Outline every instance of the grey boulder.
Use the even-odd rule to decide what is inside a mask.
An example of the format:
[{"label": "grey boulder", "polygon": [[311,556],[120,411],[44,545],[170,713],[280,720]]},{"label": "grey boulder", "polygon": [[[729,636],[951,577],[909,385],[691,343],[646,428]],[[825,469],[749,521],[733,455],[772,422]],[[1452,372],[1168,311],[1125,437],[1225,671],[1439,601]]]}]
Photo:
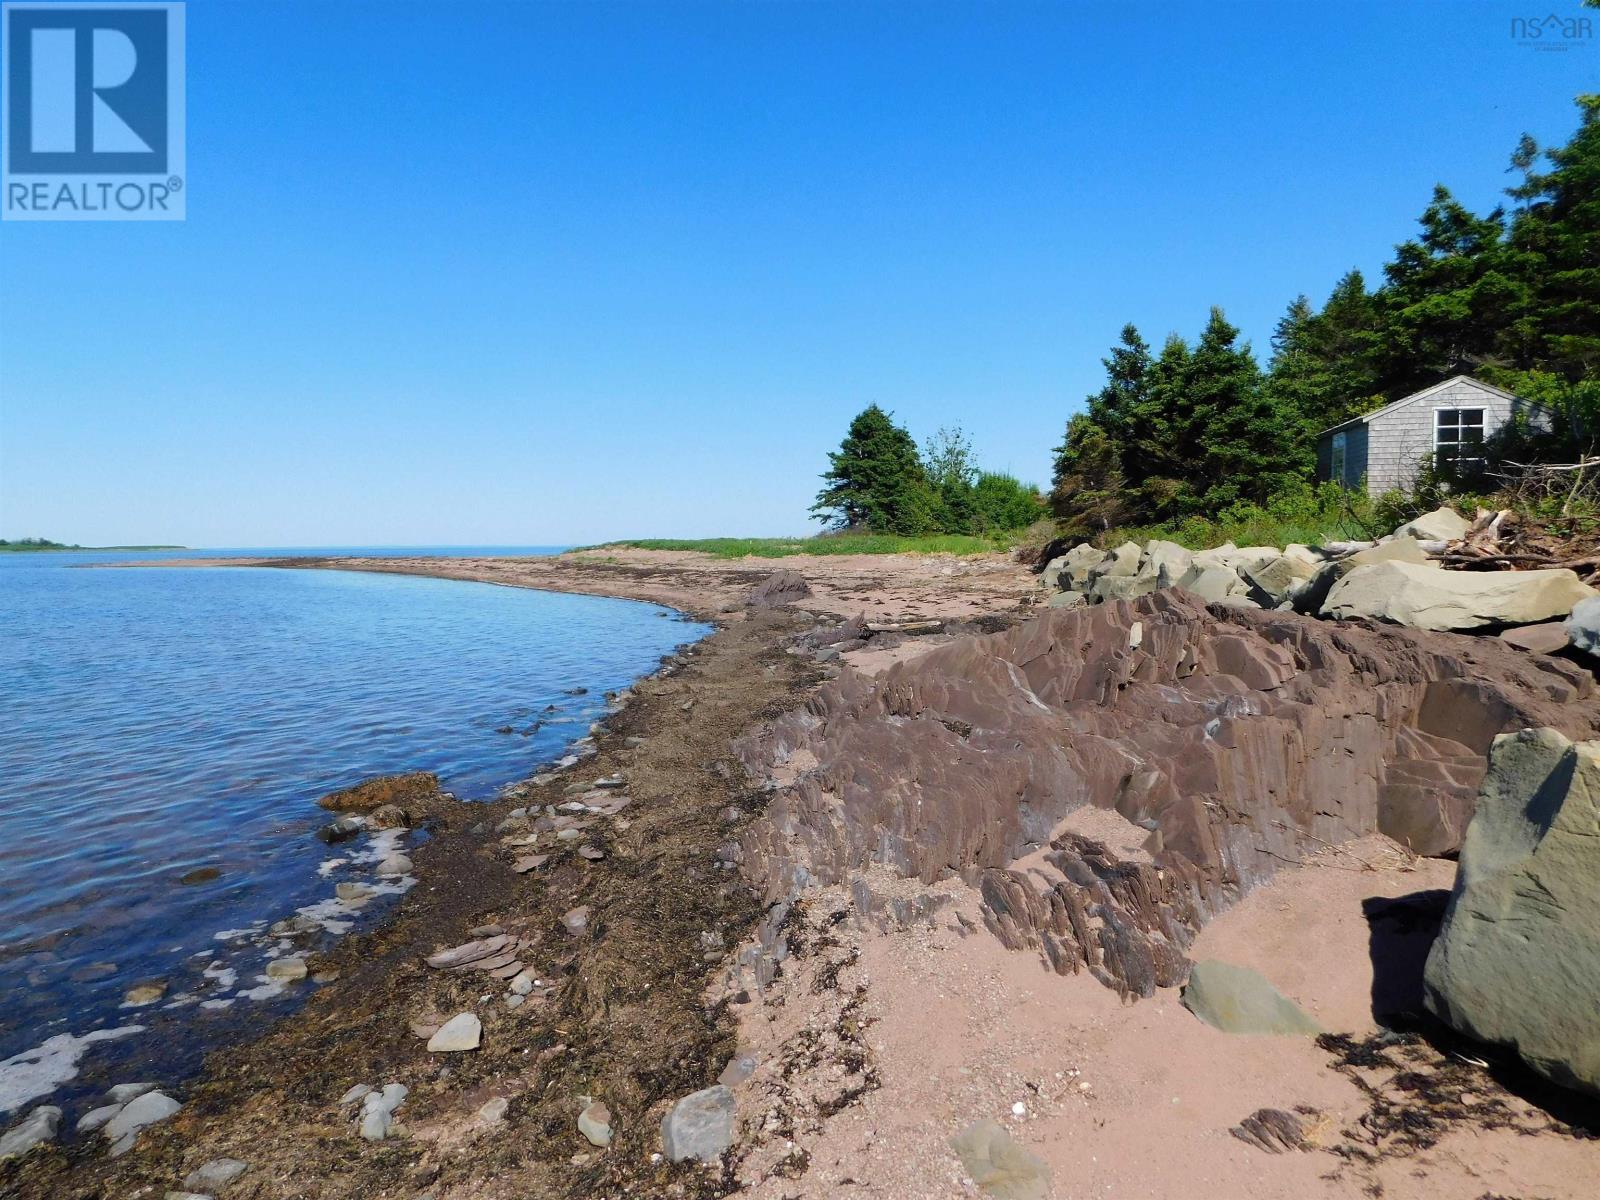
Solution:
[{"label": "grey boulder", "polygon": [[1568,569],[1480,572],[1447,571],[1435,565],[1398,561],[1384,561],[1356,568],[1334,585],[1322,606],[1322,615],[1339,619],[1367,617],[1421,629],[1445,631],[1471,630],[1500,625],[1533,624],[1569,614],[1577,603],[1597,594]]},{"label": "grey boulder", "polygon": [[104,1126],[102,1131],[107,1140],[118,1141],[129,1135],[135,1135],[148,1126],[167,1119],[181,1108],[180,1103],[157,1090],[139,1096],[127,1103],[120,1112]]},{"label": "grey boulder", "polygon": [[1575,649],[1595,657],[1600,657],[1600,595],[1580,600],[1573,608],[1565,624],[1565,631],[1569,645]]},{"label": "grey boulder", "polygon": [[1320,1026],[1298,1006],[1281,994],[1264,976],[1253,970],[1214,960],[1207,960],[1194,965],[1182,995],[1182,1004],[1202,1020],[1223,1032],[1238,1034],[1314,1035],[1322,1032]]},{"label": "grey boulder", "polygon": [[1468,521],[1450,508],[1440,508],[1416,518],[1402,525],[1394,531],[1397,537],[1408,537],[1424,541],[1450,541],[1464,538],[1470,526]]},{"label": "grey boulder", "polygon": [[1490,763],[1461,852],[1457,877],[1441,931],[1429,955],[1424,976],[1425,1004],[1442,1021],[1471,1038],[1515,1051],[1535,1072],[1560,1085],[1600,1096],[1600,890],[1600,742],[1573,743],[1553,729],[1533,729],[1497,736],[1490,751]]},{"label": "grey boulder", "polygon": [[249,1168],[245,1162],[233,1158],[223,1157],[208,1161],[185,1177],[184,1186],[194,1192],[211,1193],[221,1190],[234,1181]]},{"label": "grey boulder", "polygon": [[704,1163],[714,1163],[733,1144],[736,1107],[734,1094],[728,1087],[718,1084],[679,1099],[663,1120],[662,1129],[663,1151],[671,1162],[680,1162],[695,1159]]},{"label": "grey boulder", "polygon": [[32,1110],[27,1117],[0,1136],[0,1161],[24,1155],[36,1147],[54,1139],[57,1133],[62,1116],[62,1110],[56,1106],[42,1105]]}]

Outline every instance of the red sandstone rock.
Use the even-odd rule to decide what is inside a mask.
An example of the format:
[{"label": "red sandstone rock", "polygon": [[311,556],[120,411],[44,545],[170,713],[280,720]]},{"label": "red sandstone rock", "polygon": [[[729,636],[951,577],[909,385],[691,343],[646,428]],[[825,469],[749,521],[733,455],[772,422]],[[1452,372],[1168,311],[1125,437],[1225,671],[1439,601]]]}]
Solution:
[{"label": "red sandstone rock", "polygon": [[[1379,829],[1427,854],[1457,850],[1491,739],[1505,729],[1547,724],[1592,737],[1600,715],[1587,674],[1564,660],[1535,658],[1496,641],[1205,605],[1185,593],[1169,590],[1085,609],[1055,610],[1000,634],[960,639],[869,678],[846,669],[801,712],[787,715],[739,747],[748,766],[762,769],[805,749],[818,762],[743,833],[740,848],[746,871],[775,899],[813,882],[848,882],[853,872],[874,861],[928,882],[957,873],[981,888],[989,926],[1009,947],[1033,946],[1060,973],[1086,968],[1109,985],[1139,996],[1181,982],[1189,967],[1184,951],[1198,926],[1286,862]],[[1095,841],[1056,832],[1063,817],[1086,804],[1111,809],[1151,831],[1152,864],[1122,862]],[[1043,847],[1049,869],[1011,870],[1014,861]]]}]

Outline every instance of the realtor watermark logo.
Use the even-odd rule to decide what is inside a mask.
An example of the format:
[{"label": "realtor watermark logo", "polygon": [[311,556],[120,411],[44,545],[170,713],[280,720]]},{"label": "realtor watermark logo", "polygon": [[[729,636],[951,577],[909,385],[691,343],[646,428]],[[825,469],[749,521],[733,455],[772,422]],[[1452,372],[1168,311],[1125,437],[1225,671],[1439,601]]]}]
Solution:
[{"label": "realtor watermark logo", "polygon": [[1536,15],[1512,17],[1510,21],[1510,37],[1519,45],[1540,51],[1561,52],[1592,44],[1594,37],[1594,21],[1587,15],[1562,16],[1554,12],[1541,16]]},{"label": "realtor watermark logo", "polygon": [[13,3],[0,4],[3,50],[0,54],[0,217],[6,220],[183,220],[186,214],[184,3]]}]

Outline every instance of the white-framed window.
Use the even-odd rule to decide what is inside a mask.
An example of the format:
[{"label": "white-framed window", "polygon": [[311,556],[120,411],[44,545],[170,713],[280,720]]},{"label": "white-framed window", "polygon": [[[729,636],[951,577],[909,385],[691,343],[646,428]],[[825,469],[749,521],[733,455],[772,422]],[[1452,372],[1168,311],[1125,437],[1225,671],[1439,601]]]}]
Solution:
[{"label": "white-framed window", "polygon": [[1482,450],[1485,434],[1486,409],[1479,407],[1453,407],[1434,409],[1434,448],[1435,462],[1442,466],[1449,465],[1459,470],[1469,470],[1483,466],[1484,461]]},{"label": "white-framed window", "polygon": [[1345,484],[1347,440],[1346,432],[1340,431],[1333,434],[1331,446],[1329,479],[1340,484]]}]

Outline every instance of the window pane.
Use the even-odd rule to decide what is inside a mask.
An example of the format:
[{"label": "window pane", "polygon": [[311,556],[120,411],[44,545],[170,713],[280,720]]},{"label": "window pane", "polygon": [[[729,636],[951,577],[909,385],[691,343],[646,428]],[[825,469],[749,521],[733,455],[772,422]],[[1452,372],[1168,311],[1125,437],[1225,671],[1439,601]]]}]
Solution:
[{"label": "window pane", "polygon": [[1441,430],[1454,427],[1458,424],[1460,413],[1456,410],[1438,410],[1436,414],[1438,426]]}]

